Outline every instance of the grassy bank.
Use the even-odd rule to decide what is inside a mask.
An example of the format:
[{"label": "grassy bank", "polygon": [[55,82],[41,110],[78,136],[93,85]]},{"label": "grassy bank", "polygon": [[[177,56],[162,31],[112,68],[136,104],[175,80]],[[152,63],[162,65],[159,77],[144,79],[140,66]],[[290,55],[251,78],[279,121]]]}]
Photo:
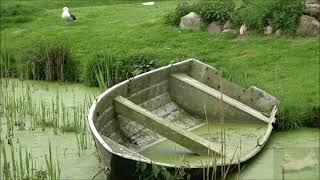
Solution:
[{"label": "grassy bank", "polygon": [[[264,37],[260,34],[251,33],[247,38],[238,38],[228,34],[210,34],[206,32],[182,31],[175,27],[169,26],[164,23],[164,16],[174,9],[178,2],[172,1],[158,1],[155,6],[142,6],[139,1],[71,1],[62,2],[58,1],[35,0],[33,1],[2,1],[2,7],[1,12],[20,3],[23,9],[34,8],[33,11],[25,11],[31,18],[28,22],[11,21],[1,28],[1,49],[7,49],[19,63],[25,58],[27,51],[37,45],[40,40],[51,41],[58,40],[65,41],[70,49],[70,57],[76,66],[73,70],[76,75],[75,80],[86,83],[95,77],[94,73],[90,67],[92,63],[100,61],[97,55],[104,54],[106,50],[116,59],[125,59],[135,54],[146,54],[154,59],[159,66],[167,64],[173,60],[180,60],[190,58],[197,58],[223,71],[226,77],[246,87],[254,85],[280,98],[281,110],[279,121],[282,128],[296,127],[309,124],[315,126],[311,121],[319,121],[319,96],[319,43],[318,38],[305,38],[286,35],[279,37]],[[68,5],[79,20],[75,23],[67,25],[60,17],[62,7]],[[15,19],[24,14],[14,15],[4,17]]]}]

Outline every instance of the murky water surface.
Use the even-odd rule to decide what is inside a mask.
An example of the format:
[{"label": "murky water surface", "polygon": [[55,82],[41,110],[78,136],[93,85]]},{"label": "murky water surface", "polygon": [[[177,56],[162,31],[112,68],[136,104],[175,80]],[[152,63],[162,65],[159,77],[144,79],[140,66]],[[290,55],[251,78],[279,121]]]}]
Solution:
[{"label": "murky water surface", "polygon": [[[245,155],[249,153],[256,148],[257,140],[265,134],[267,125],[262,123],[253,124],[243,123],[241,124],[233,122],[225,123],[224,125],[225,131],[226,149],[228,154],[233,155],[234,152],[236,157],[240,157],[240,155]],[[169,140],[165,140],[157,144],[146,149],[140,153],[149,158],[153,160],[168,163],[180,165],[181,163],[186,164],[200,165],[207,164],[208,156],[202,156],[196,155],[189,150]],[[221,127],[219,122],[212,123],[206,124],[191,131],[196,134],[210,141],[219,148],[221,147]],[[220,163],[221,159],[216,156],[216,161]],[[241,149],[241,154],[239,153]]]},{"label": "murky water surface", "polygon": [[[25,151],[26,149],[35,165],[37,170],[46,169],[45,155],[49,156],[49,142],[50,140],[54,164],[58,158],[61,169],[61,179],[90,179],[101,169],[92,138],[86,129],[86,114],[85,109],[99,92],[97,88],[90,88],[77,84],[69,84],[63,83],[36,81],[22,81],[15,79],[6,80],[1,78],[0,99],[1,137],[2,143],[6,150],[7,158],[12,167],[11,149],[14,148],[15,161],[19,163],[19,151],[21,147],[23,162],[25,161]],[[62,127],[80,127],[78,134],[69,128],[70,132],[62,131]],[[58,128],[52,127],[54,123],[53,119],[57,120]],[[13,132],[9,133],[9,128],[11,123],[13,123]],[[86,131],[85,135],[80,135],[80,132]],[[96,178],[105,178],[101,175]],[[79,147],[83,142],[83,148]]]},{"label": "murky water surface", "polygon": [[[0,108],[1,128],[1,134],[2,144],[5,145],[7,157],[10,162],[10,145],[8,145],[8,140],[10,136],[8,132],[8,118],[18,124],[14,124],[12,142],[17,159],[19,152],[19,148],[30,151],[38,169],[46,167],[44,155],[48,153],[48,145],[50,140],[54,157],[58,157],[62,170],[61,175],[62,179],[90,179],[101,169],[93,142],[89,133],[82,136],[75,132],[63,132],[59,127],[55,133],[54,127],[46,127],[40,124],[43,117],[50,125],[50,119],[54,118],[58,119],[58,127],[70,124],[81,128],[86,126],[82,124],[86,117],[85,112],[80,110],[87,108],[87,104],[100,92],[95,88],[90,88],[76,84],[62,84],[49,82],[29,81],[21,81],[14,79],[7,81],[1,80],[0,97],[2,111]],[[244,179],[319,179],[319,129],[311,128],[303,128],[286,132],[273,132],[267,143],[261,152],[256,156],[241,166],[241,171],[240,176],[237,170],[233,171],[228,178],[235,179],[239,176]],[[256,145],[256,141],[265,131],[265,125],[260,124],[242,125],[234,123],[226,123],[226,140],[233,143],[227,143],[227,149],[234,150],[241,140],[241,153],[245,153],[253,149]],[[144,155],[152,159],[160,161],[173,163],[178,162],[196,162],[201,163],[201,160],[205,161],[207,157],[195,156],[188,150],[167,140],[166,140],[140,152]],[[216,143],[219,143],[220,126],[211,122],[209,125],[209,133],[206,125],[192,131],[193,132]],[[17,110],[11,110],[22,116],[18,117],[14,117],[14,113],[10,116],[5,114],[4,108],[9,108],[18,109],[19,107],[26,109],[26,112]],[[47,107],[45,113],[50,115],[32,118],[42,113],[41,106]],[[97,179],[102,179],[105,177],[101,174]],[[81,142],[85,143],[84,148],[81,148]],[[38,109],[33,112],[28,109]],[[18,101],[14,103],[9,103],[9,101]],[[63,116],[63,109],[65,109],[65,113]],[[75,109],[81,109],[76,112]]]}]

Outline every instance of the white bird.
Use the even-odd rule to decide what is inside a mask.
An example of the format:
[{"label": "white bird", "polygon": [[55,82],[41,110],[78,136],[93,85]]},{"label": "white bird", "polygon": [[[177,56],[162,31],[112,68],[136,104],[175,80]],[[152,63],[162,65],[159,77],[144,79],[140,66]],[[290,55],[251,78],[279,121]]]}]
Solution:
[{"label": "white bird", "polygon": [[155,4],[155,2],[146,2],[141,4],[144,5],[151,6]]},{"label": "white bird", "polygon": [[70,12],[68,7],[65,7],[61,10],[63,10],[61,17],[68,22],[72,22],[76,20],[77,19],[76,16],[75,16]]}]

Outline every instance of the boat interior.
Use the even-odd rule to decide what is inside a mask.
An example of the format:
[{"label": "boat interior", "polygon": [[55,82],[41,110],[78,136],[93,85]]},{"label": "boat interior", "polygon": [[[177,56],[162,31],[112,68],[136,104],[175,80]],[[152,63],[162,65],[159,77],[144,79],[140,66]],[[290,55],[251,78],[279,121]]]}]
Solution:
[{"label": "boat interior", "polygon": [[188,60],[183,62],[167,66],[130,79],[110,89],[99,98],[100,105],[96,107],[94,124],[97,130],[110,147],[114,150],[155,161],[171,163],[178,163],[182,161],[203,163],[199,159],[205,160],[210,155],[226,156],[230,158],[235,155],[240,158],[249,154],[260,145],[274,117],[278,99],[255,87],[244,88],[221,77],[219,71],[197,60]]}]

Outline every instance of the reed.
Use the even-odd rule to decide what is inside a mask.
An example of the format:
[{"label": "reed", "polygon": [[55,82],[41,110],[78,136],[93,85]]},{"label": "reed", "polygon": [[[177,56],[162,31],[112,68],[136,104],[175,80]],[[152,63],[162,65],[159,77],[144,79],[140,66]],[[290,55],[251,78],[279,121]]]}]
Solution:
[{"label": "reed", "polygon": [[59,180],[61,175],[61,167],[57,156],[57,159],[55,164],[53,160],[53,159],[51,143],[49,139],[49,150],[48,154],[49,155],[45,154],[45,158],[48,174],[48,179],[51,180]]},{"label": "reed", "polygon": [[66,74],[68,68],[71,69],[72,67],[67,66],[71,58],[70,53],[70,49],[68,45],[65,41],[58,40],[54,41],[48,41],[42,40],[29,50],[26,54],[26,58],[29,65],[28,67],[29,71],[29,78],[37,80],[54,80],[65,81],[66,77],[68,77]]},{"label": "reed", "polygon": [[3,168],[3,175],[4,179],[9,179],[7,180],[11,179],[10,163],[8,162],[7,158],[7,154],[5,145],[2,143],[1,142],[1,146],[2,154],[1,154],[3,157],[3,164],[2,162]]},{"label": "reed", "polygon": [[0,77],[3,78],[9,78],[14,76],[16,72],[15,70],[16,60],[15,56],[14,55],[11,51],[10,49],[6,48],[1,48],[0,63]]}]

